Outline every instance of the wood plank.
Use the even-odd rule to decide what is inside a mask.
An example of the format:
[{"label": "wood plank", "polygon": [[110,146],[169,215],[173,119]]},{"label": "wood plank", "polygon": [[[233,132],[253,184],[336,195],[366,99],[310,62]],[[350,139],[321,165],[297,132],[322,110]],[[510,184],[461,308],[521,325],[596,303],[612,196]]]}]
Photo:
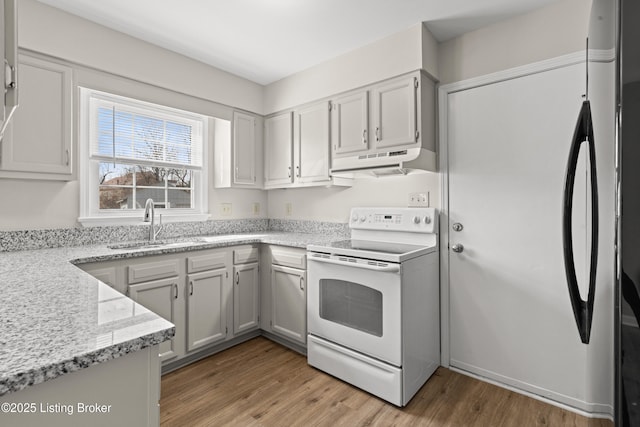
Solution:
[{"label": "wood plank", "polygon": [[574,413],[508,390],[440,367],[406,407],[399,408],[307,365],[305,357],[265,338],[259,337],[175,371],[162,377],[162,397],[160,403],[161,427],[180,426],[328,426],[332,427],[377,426],[425,426],[434,427],[457,426],[534,426],[613,427],[610,420],[589,419]]}]

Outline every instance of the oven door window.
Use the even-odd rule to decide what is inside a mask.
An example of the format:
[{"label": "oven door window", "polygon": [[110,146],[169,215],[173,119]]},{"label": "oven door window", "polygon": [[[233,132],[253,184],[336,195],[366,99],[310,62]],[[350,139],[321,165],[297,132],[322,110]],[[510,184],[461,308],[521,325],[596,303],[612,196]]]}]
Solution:
[{"label": "oven door window", "polygon": [[321,279],[319,283],[320,297],[319,312],[321,318],[354,329],[379,337],[383,335],[383,296],[380,291],[352,282],[334,279]]}]

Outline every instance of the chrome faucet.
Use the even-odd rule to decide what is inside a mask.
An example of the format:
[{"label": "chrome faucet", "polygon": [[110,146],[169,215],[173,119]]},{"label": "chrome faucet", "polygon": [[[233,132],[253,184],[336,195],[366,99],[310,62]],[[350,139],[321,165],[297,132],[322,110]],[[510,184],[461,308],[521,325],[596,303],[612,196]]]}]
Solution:
[{"label": "chrome faucet", "polygon": [[162,219],[162,215],[160,215],[160,220],[158,228],[156,232],[155,225],[155,204],[152,198],[148,198],[145,203],[145,208],[143,222],[150,222],[149,235],[149,239],[151,242],[155,242],[158,235],[163,228]]}]

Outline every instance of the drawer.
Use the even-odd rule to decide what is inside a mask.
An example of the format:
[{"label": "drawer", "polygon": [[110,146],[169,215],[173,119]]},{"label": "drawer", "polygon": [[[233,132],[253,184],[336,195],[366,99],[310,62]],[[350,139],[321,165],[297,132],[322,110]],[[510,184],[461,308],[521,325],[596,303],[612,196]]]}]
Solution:
[{"label": "drawer", "polygon": [[132,284],[177,276],[179,275],[179,260],[175,259],[173,260],[157,261],[128,266],[128,275],[127,280],[128,284]]},{"label": "drawer", "polygon": [[234,264],[241,264],[248,263],[257,262],[259,258],[259,250],[257,246],[244,246],[242,247],[234,248],[233,253],[233,260]]},{"label": "drawer", "polygon": [[286,266],[299,269],[306,269],[306,251],[302,250],[298,251],[290,249],[276,247],[272,247],[271,251],[272,263],[277,265]]},{"label": "drawer", "polygon": [[227,266],[227,251],[218,251],[216,252],[211,252],[199,255],[191,256],[187,258],[187,273],[194,273],[202,271],[224,268]]}]

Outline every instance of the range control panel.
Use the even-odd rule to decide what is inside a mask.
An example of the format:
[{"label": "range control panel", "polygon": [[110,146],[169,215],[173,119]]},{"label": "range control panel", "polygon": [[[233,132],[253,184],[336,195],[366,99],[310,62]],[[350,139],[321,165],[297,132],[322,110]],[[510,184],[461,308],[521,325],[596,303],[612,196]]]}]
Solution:
[{"label": "range control panel", "polygon": [[352,208],[350,218],[350,229],[396,231],[413,232],[436,233],[438,229],[437,220],[437,212],[435,208],[378,208]]}]

